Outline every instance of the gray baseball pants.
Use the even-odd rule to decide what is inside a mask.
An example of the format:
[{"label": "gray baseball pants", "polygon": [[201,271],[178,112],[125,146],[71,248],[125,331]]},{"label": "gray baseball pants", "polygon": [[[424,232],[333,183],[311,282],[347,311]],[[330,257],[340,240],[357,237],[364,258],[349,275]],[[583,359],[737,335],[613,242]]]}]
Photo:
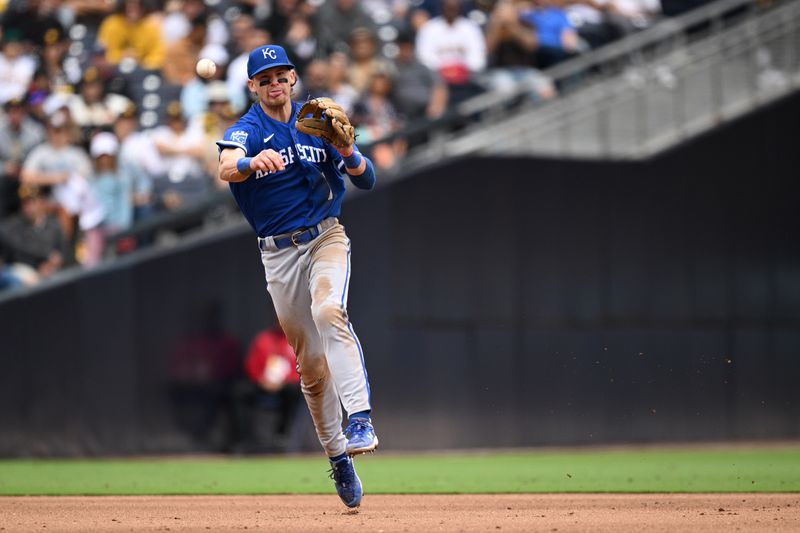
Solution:
[{"label": "gray baseball pants", "polygon": [[345,453],[347,441],[342,432],[342,404],[348,415],[370,409],[370,390],[361,346],[350,323],[346,309],[350,274],[350,243],[343,226],[334,218],[324,220],[320,227],[328,226],[317,238],[308,243],[281,249],[276,248],[271,238],[264,239],[262,247],[262,259],[269,291],[280,323],[297,356],[302,389],[321,444],[329,457]]}]

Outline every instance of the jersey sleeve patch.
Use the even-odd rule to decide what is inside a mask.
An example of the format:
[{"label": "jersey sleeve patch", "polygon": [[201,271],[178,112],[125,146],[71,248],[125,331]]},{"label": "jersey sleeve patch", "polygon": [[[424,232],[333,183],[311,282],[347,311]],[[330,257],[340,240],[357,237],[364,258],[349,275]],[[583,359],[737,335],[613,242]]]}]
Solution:
[{"label": "jersey sleeve patch", "polygon": [[246,155],[250,155],[251,150],[247,148],[253,139],[249,136],[251,132],[247,126],[237,124],[228,129],[225,133],[222,139],[216,142],[220,152],[226,148],[239,148],[243,150]]},{"label": "jersey sleeve patch", "polygon": [[240,145],[246,145],[248,134],[245,130],[236,130],[231,132],[228,140],[229,140]]}]

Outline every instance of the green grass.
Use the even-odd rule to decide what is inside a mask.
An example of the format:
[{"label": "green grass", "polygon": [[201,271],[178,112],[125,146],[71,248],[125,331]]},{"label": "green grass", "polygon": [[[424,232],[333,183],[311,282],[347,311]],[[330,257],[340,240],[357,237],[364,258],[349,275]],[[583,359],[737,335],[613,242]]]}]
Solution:
[{"label": "green grass", "polygon": [[[370,493],[530,493],[553,492],[800,492],[800,447],[778,448],[718,448],[639,450],[529,451],[403,455],[380,453],[355,460],[359,475]],[[305,457],[231,458],[227,457],[95,460],[0,460],[0,495],[131,495],[154,494],[297,494],[331,493],[333,484],[326,476],[327,464],[323,456]]]}]

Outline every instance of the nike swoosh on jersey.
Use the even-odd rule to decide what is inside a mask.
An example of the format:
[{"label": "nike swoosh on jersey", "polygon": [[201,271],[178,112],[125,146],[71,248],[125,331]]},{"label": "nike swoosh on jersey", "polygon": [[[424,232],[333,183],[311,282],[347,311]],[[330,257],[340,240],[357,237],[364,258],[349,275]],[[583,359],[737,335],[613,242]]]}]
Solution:
[{"label": "nike swoosh on jersey", "polygon": [[269,137],[264,138],[264,143],[266,143],[270,141],[270,139],[275,135],[274,133],[268,136]]}]

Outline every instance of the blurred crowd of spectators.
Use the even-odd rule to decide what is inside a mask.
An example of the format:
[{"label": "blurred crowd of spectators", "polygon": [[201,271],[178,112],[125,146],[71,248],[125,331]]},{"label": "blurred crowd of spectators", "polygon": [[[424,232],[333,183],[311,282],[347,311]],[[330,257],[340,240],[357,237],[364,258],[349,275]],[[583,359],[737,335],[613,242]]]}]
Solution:
[{"label": "blurred crowd of spectators", "polygon": [[[651,25],[663,12],[657,0],[169,0],[12,0],[2,3],[0,62],[0,287],[35,283],[66,264],[96,265],[105,254],[109,236],[159,212],[175,210],[198,201],[223,184],[216,177],[217,154],[214,142],[251,102],[245,86],[247,51],[265,43],[283,44],[296,65],[301,82],[293,89],[296,100],[323,95],[336,99],[353,119],[361,145],[372,144],[371,156],[379,168],[393,167],[404,154],[403,140],[374,143],[413,121],[439,118],[451,105],[487,90],[507,91],[523,85],[534,100],[553,98],[557,90],[541,71],[556,63]],[[199,57],[211,58],[219,67],[210,81],[197,77],[194,66]],[[131,241],[115,241],[115,246],[136,246]]]}]

